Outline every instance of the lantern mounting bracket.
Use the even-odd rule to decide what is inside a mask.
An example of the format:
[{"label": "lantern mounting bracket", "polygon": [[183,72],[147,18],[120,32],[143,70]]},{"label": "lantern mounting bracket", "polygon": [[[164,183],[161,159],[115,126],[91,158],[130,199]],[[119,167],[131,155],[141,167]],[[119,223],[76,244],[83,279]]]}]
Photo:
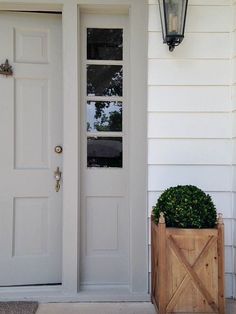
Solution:
[{"label": "lantern mounting bracket", "polygon": [[178,37],[174,35],[173,36],[169,35],[168,37],[167,35],[166,41],[164,41],[165,44],[166,42],[169,47],[169,51],[172,52],[175,48],[176,47],[183,41],[184,36],[178,36]]}]

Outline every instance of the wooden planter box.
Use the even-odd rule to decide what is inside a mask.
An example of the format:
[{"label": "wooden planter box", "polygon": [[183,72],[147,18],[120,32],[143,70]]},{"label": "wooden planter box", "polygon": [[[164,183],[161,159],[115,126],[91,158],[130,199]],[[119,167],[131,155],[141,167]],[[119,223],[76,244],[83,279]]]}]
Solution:
[{"label": "wooden planter box", "polygon": [[158,225],[155,224],[152,217],[151,228],[152,268],[152,284],[151,293],[152,301],[156,308],[159,314],[174,313],[216,313],[225,314],[224,285],[224,226],[222,217],[219,218],[217,228],[213,229],[188,229],[166,228],[165,222],[162,215]]}]

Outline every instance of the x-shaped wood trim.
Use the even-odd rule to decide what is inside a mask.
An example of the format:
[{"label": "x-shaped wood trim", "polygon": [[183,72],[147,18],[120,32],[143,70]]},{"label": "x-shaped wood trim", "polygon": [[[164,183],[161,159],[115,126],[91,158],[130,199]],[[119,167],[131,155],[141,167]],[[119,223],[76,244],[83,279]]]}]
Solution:
[{"label": "x-shaped wood trim", "polygon": [[209,305],[214,311],[214,312],[218,313],[218,308],[214,300],[204,285],[199,277],[196,272],[199,268],[204,260],[204,258],[207,254],[210,247],[214,245],[217,239],[216,237],[212,236],[210,238],[192,266],[191,266],[183,253],[178,246],[178,245],[171,234],[168,239],[170,244],[170,246],[183,266],[185,267],[187,273],[185,275],[181,283],[175,292],[167,306],[166,310],[169,312],[173,311],[173,309],[177,301],[183,290],[191,279],[192,279],[194,283],[200,291],[207,301]]}]

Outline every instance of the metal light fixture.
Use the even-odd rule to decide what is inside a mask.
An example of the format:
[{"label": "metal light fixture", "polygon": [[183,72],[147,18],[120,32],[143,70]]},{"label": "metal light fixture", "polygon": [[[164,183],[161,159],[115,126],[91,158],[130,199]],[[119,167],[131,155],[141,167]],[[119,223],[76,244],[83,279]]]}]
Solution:
[{"label": "metal light fixture", "polygon": [[182,41],[184,37],[185,26],[187,9],[188,4],[188,0],[159,0],[159,5],[161,20],[163,38],[163,42],[169,46],[169,51],[173,51],[175,47],[179,45]]}]

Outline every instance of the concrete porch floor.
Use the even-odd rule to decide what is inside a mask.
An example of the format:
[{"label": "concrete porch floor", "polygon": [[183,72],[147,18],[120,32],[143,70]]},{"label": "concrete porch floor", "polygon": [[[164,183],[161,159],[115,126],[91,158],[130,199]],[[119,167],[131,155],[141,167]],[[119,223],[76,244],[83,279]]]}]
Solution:
[{"label": "concrete porch floor", "polygon": [[[155,314],[155,309],[151,303],[139,303],[134,303],[60,303],[40,304],[37,314]],[[227,314],[236,314],[236,301],[228,300],[227,303]]]}]

